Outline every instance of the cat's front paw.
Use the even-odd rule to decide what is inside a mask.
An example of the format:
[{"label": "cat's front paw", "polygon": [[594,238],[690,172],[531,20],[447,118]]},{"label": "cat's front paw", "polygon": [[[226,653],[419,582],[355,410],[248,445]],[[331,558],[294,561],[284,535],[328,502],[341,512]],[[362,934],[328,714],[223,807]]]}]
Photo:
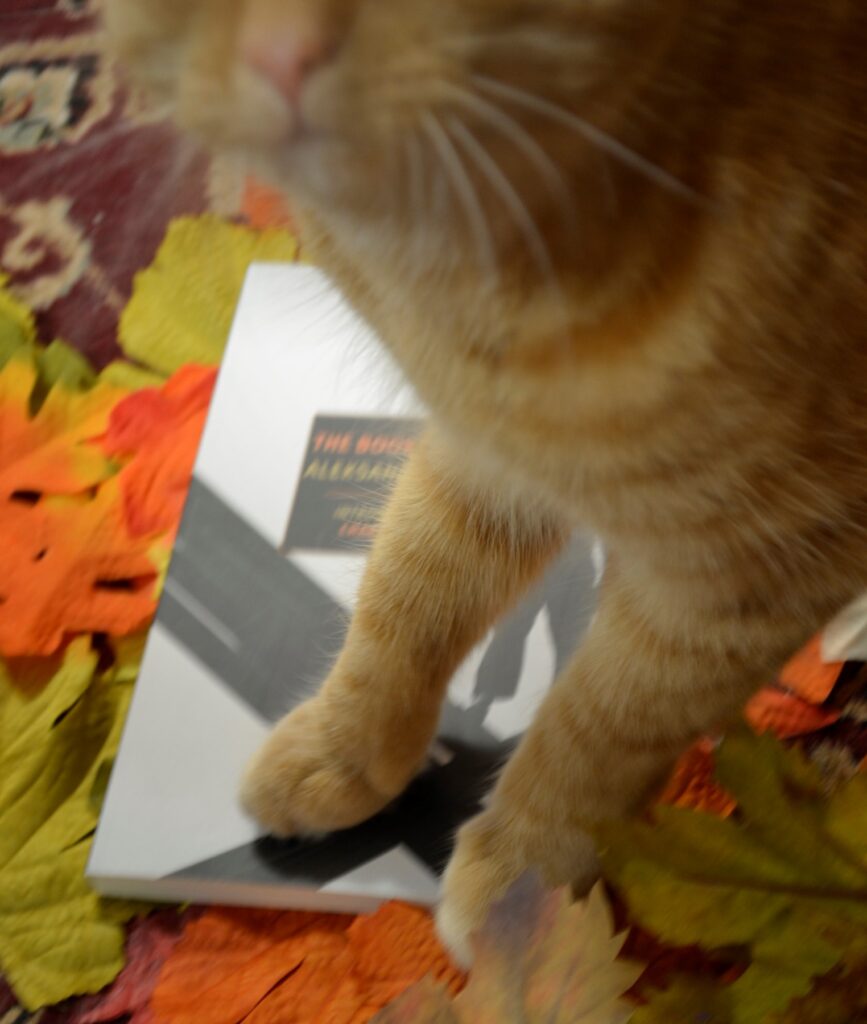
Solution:
[{"label": "cat's front paw", "polygon": [[577,895],[588,891],[598,876],[598,863],[592,842],[586,834],[575,829],[567,831],[501,808],[484,812],[471,820],[459,830],[456,847],[443,879],[442,899],[436,915],[437,929],[441,939],[461,966],[468,968],[473,960],[473,937],[484,925],[492,905],[503,896],[511,885],[528,870],[540,871],[549,886],[572,885]]},{"label": "cat's front paw", "polygon": [[396,794],[383,792],[374,786],[365,767],[352,757],[357,745],[347,741],[341,723],[335,721],[332,711],[321,698],[315,698],[301,705],[280,721],[248,767],[241,788],[241,801],[246,810],[272,834],[280,837],[317,835],[359,824],[385,807]]}]

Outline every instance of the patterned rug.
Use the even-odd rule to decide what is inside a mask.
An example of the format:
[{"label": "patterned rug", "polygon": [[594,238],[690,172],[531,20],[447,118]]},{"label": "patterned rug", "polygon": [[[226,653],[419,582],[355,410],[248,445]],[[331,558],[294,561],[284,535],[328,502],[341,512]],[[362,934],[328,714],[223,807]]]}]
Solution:
[{"label": "patterned rug", "polygon": [[171,220],[180,215],[212,211],[232,218],[240,214],[244,188],[240,176],[221,164],[208,161],[163,122],[155,121],[121,86],[109,61],[103,56],[98,18],[99,0],[4,0],[0,16],[0,268],[10,278],[13,292],[37,314],[40,336],[47,341],[62,336],[99,368],[117,355],[116,318],[129,297],[134,274],[151,262]]}]

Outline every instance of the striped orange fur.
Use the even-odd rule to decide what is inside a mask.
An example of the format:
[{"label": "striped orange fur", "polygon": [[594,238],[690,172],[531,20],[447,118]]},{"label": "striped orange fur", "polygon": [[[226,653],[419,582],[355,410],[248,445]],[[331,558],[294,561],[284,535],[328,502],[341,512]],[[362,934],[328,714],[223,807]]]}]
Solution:
[{"label": "striped orange fur", "polygon": [[[465,653],[542,569],[577,523],[590,525],[610,552],[600,609],[588,635],[499,779],[486,812],[463,828],[445,881],[440,930],[460,956],[493,897],[530,864],[553,882],[588,886],[596,868],[586,823],[642,808],[691,739],[733,720],[752,691],[867,583],[867,125],[867,8],[856,0],[650,0],[153,0],[107,0],[110,28],[133,74],[214,145],[244,148],[294,197],[309,248],[371,323],[432,410],[432,421],[385,514],[344,650],[318,695],[279,725],[243,783],[246,805],[276,833],[311,832],[350,825],[377,811],[406,785],[423,760],[448,678]],[[238,41],[253,30],[292,40],[302,24],[322,44],[295,108],[244,65]]]}]

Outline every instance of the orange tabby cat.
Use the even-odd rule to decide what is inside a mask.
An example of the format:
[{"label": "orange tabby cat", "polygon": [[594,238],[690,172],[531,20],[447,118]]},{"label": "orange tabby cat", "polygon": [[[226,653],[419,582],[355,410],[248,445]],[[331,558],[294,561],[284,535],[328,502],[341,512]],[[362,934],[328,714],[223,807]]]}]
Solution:
[{"label": "orange tabby cat", "polygon": [[408,464],[383,520],[345,647],[319,694],[279,724],[243,782],[244,803],[278,835],[346,828],[377,812],[400,792],[425,760],[446,684],[461,659],[546,565],[579,521],[603,536],[609,555],[599,611],[584,642],[498,781],[486,810],[460,831],[439,914],[441,933],[460,956],[490,903],[526,866],[539,866],[549,882],[588,886],[597,868],[586,824],[641,808],[690,740],[733,719],[752,690],[867,583],[867,71],[867,6],[856,0],[151,0],[107,0],[110,29],[130,71],[190,129],[218,147],[242,149],[287,188],[300,212],[307,246],[379,333],[433,413],[427,436]]}]

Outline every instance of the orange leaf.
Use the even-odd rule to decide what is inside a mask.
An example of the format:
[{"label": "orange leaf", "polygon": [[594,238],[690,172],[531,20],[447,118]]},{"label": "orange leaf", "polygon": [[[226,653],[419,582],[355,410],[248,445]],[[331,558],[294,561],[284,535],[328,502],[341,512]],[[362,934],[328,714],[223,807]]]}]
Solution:
[{"label": "orange leaf", "polygon": [[772,732],[781,739],[787,739],[805,735],[823,728],[838,720],[839,713],[832,710],[826,710],[797,696],[773,687],[767,687],[754,696],[747,705],[745,714],[749,723],[757,733]]},{"label": "orange leaf", "polygon": [[38,375],[31,353],[12,356],[0,372],[0,502],[17,492],[31,492],[53,495],[70,495],[80,493],[111,475],[113,468],[103,451],[92,440],[104,432],[111,410],[128,392],[101,382],[86,391],[69,390],[59,384],[52,387],[35,416],[30,415],[30,406],[38,381]]},{"label": "orange leaf", "polygon": [[294,231],[294,225],[291,213],[284,197],[280,192],[265,185],[254,178],[248,177],[245,183],[242,201],[242,210],[250,226],[257,229],[278,228],[287,228]]},{"label": "orange leaf", "polygon": [[48,498],[33,504],[17,501],[0,502],[0,653],[6,657],[50,654],[58,649],[68,634],[100,631],[123,636],[144,626],[155,610],[154,584],[156,573],[143,542],[130,540],[121,524],[116,484],[112,480],[101,487],[95,498]]},{"label": "orange leaf", "polygon": [[784,666],[779,676],[779,683],[805,700],[819,705],[826,700],[832,691],[844,664],[839,662],[824,663],[821,656],[821,636],[817,635]]},{"label": "orange leaf", "polygon": [[192,923],[163,969],[152,1002],[155,1024],[231,1024],[242,1019],[249,1024],[363,1024],[404,990],[427,975],[437,976],[456,992],[464,981],[439,945],[430,916],[422,910],[401,904],[388,904],[373,915],[355,920],[340,916],[214,908]]},{"label": "orange leaf", "polygon": [[383,906],[373,916],[359,917],[349,928],[349,936],[356,962],[356,972],[367,979],[369,989],[378,999],[382,998],[381,1006],[389,1002],[420,978],[431,975],[456,994],[463,985],[464,975],[454,967],[450,959],[444,952],[433,927],[430,915],[420,908],[400,903],[391,903]]},{"label": "orange leaf", "polygon": [[665,789],[659,798],[659,802],[689,809],[714,813],[721,817],[728,817],[736,807],[735,799],[714,780],[713,744],[710,740],[704,739],[694,744],[679,760]]},{"label": "orange leaf", "polygon": [[245,1020],[245,1024],[310,1024],[326,1020],[331,1024],[351,1024],[360,996],[358,984],[352,973],[353,961],[345,934],[322,934],[314,932],[303,942],[303,961]]},{"label": "orange leaf", "polygon": [[174,534],[179,523],[200,439],[216,378],[215,368],[190,365],[182,368],[160,389],[145,389],[129,396],[114,409],[103,444],[106,452],[112,455],[131,458],[119,475],[126,526],[133,537],[152,536],[165,533]]},{"label": "orange leaf", "polygon": [[348,919],[301,912],[282,912],[213,907],[188,926],[182,939],[163,967],[152,1002],[155,1021],[167,1024],[233,1024],[247,1015],[294,970],[303,962],[310,935],[338,934],[348,926]]}]

